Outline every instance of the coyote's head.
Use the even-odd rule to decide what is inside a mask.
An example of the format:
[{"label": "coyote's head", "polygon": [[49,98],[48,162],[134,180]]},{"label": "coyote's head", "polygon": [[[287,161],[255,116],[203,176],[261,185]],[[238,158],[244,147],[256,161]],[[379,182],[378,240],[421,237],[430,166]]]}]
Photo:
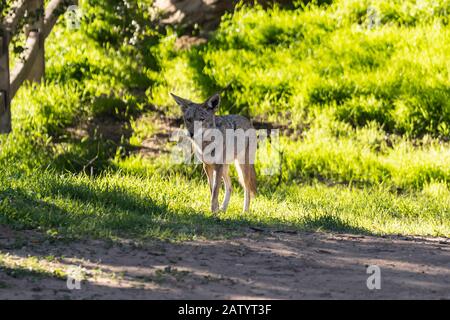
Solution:
[{"label": "coyote's head", "polygon": [[191,101],[177,96],[173,94],[171,94],[175,101],[181,108],[183,112],[183,116],[186,127],[189,132],[190,136],[193,137],[195,133],[194,130],[194,122],[201,122],[201,128],[215,128],[215,112],[217,111],[220,104],[220,98],[219,94],[215,94],[209,98],[203,103],[195,103]]}]

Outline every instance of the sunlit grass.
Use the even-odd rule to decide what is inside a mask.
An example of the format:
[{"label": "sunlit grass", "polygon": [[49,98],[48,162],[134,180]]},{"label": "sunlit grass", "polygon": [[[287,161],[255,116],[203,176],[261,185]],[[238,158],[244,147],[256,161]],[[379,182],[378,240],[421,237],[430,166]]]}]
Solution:
[{"label": "sunlit grass", "polygon": [[[243,7],[223,18],[221,26],[206,44],[186,50],[175,49],[178,30],[155,31],[147,7],[150,2],[129,1],[129,7],[116,5],[114,1],[92,1],[81,3],[87,20],[80,30],[70,31],[59,25],[46,42],[46,80],[43,84],[23,86],[13,101],[13,133],[0,139],[0,221],[21,228],[34,228],[70,237],[89,236],[106,238],[129,237],[179,240],[231,236],[248,230],[249,226],[280,229],[315,230],[376,234],[402,234],[450,236],[450,148],[448,140],[450,133],[450,32],[446,10],[450,10],[450,2],[446,0],[427,2],[428,10],[413,1],[335,1],[329,6],[312,5],[294,10]],[[242,189],[236,184],[229,211],[214,218],[209,211],[209,192],[200,167],[171,164],[169,156],[143,157],[134,150],[160,129],[154,117],[180,115],[179,109],[170,98],[169,91],[198,102],[220,89],[222,93],[221,114],[240,113],[253,119],[281,123],[288,133],[281,137],[282,165],[281,184],[277,187],[278,176],[262,176],[263,164],[257,164],[261,191],[250,213],[242,214]],[[114,141],[100,134],[97,125],[114,123],[109,130],[123,130],[123,137]],[[369,6],[374,6],[380,16],[379,24],[371,26],[368,15]],[[133,19],[141,28],[130,27]]]},{"label": "sunlit grass", "polygon": [[30,176],[15,177],[2,171],[0,207],[2,212],[2,221],[21,227],[37,227],[64,235],[77,237],[86,235],[114,238],[128,236],[140,238],[153,237],[165,239],[192,239],[198,237],[226,237],[246,231],[245,227],[254,226],[285,230],[314,230],[382,234],[405,234],[450,236],[450,194],[446,186],[434,184],[427,187],[424,192],[401,194],[390,192],[380,187],[367,189],[351,188],[344,186],[328,186],[321,184],[284,186],[277,189],[261,187],[261,194],[253,201],[251,213],[241,213],[243,199],[242,191],[237,185],[228,212],[219,214],[218,219],[209,212],[209,193],[206,183],[195,178],[191,180],[179,175],[164,177],[156,175],[139,175],[112,173],[93,178],[83,175],[61,175],[50,172],[36,173]]}]

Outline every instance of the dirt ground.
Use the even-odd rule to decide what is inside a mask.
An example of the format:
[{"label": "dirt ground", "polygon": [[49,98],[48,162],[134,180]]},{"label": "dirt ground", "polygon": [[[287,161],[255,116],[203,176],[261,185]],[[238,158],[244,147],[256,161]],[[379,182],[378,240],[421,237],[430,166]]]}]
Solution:
[{"label": "dirt ground", "polygon": [[[450,299],[450,239],[433,238],[379,237],[323,233],[287,233],[264,230],[249,230],[245,236],[229,240],[202,240],[179,243],[160,242],[136,243],[125,241],[115,243],[97,240],[71,241],[49,241],[48,237],[33,231],[15,231],[0,225],[0,299],[235,299]],[[367,265],[378,265],[381,271],[381,289],[368,290],[367,285]],[[68,289],[67,276],[82,280],[77,290],[75,280],[69,281],[75,289]]]}]

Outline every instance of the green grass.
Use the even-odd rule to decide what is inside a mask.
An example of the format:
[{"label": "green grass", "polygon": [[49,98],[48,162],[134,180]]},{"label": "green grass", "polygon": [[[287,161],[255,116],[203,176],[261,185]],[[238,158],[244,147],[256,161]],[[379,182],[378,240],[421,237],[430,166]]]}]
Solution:
[{"label": "green grass", "polygon": [[[292,133],[284,139],[285,171],[284,181],[318,179],[369,184],[382,183],[394,188],[419,189],[428,183],[439,182],[446,184],[450,181],[449,160],[450,116],[450,48],[446,39],[450,37],[448,23],[449,1],[425,2],[405,1],[349,1],[341,0],[326,6],[310,5],[301,10],[264,9],[257,7],[243,7],[232,15],[224,17],[221,26],[208,44],[180,52],[174,49],[176,34],[169,34],[154,51],[159,58],[163,75],[147,92],[151,102],[168,114],[180,114],[167,92],[172,91],[195,100],[202,100],[214,91],[224,90],[221,113],[241,113],[256,119],[284,124]],[[370,8],[377,11],[379,24],[369,28]]]},{"label": "green grass", "polygon": [[[448,64],[450,53],[448,19],[449,1],[435,1],[434,15],[429,16],[433,5],[431,1],[423,1],[423,11],[418,11],[419,3],[409,1],[377,1],[375,7],[381,20],[379,25],[369,29],[367,23],[368,11],[372,6],[370,1],[334,1],[332,5],[319,7],[314,5],[295,11],[276,9],[266,11],[261,8],[243,8],[231,15],[226,16],[212,41],[205,45],[180,54],[170,51],[171,40],[163,42],[159,53],[165,75],[161,87],[151,88],[151,98],[160,106],[173,105],[167,96],[167,88],[185,94],[189,93],[190,82],[197,80],[197,88],[206,90],[227,88],[222,112],[237,111],[287,124],[296,129],[309,120],[308,116],[318,111],[330,109],[334,111],[335,120],[348,123],[355,127],[361,127],[372,121],[379,123],[386,132],[418,136],[428,133],[435,135],[447,136],[450,113],[449,71]],[[205,96],[192,90],[192,98]],[[408,11],[407,6],[416,8]]]},{"label": "green grass", "polygon": [[13,173],[2,172],[0,207],[2,213],[1,221],[23,228],[39,228],[59,235],[75,237],[87,235],[108,238],[126,237],[145,238],[160,238],[170,240],[194,239],[198,237],[216,238],[237,235],[252,226],[281,230],[315,230],[373,234],[404,234],[449,236],[450,224],[450,193],[443,185],[429,185],[423,192],[400,194],[387,191],[381,187],[368,189],[350,188],[346,186],[329,186],[317,183],[308,185],[284,186],[276,190],[262,187],[261,195],[254,201],[252,212],[243,214],[241,210],[243,198],[241,190],[235,192],[227,212],[215,217],[209,213],[207,185],[198,179],[191,180],[179,175],[164,177],[158,175],[140,176],[121,173],[106,173],[94,178],[83,175],[63,175],[47,171],[26,176],[17,176]]},{"label": "green grass", "polygon": [[[448,16],[450,1],[440,0],[423,7],[414,1],[376,1],[380,25],[368,28],[369,1],[336,0],[329,5],[310,5],[292,10],[241,6],[235,13],[226,16],[207,44],[180,51],[173,46],[183,30],[158,28],[149,7],[152,1],[128,1],[128,5],[107,1],[86,0],[81,2],[85,18],[80,31],[66,30],[61,22],[46,42],[46,80],[43,84],[23,86],[13,101],[13,134],[0,137],[0,222],[20,228],[34,228],[57,236],[115,238],[125,237],[176,240],[225,237],[241,234],[251,226],[285,230],[316,230],[372,234],[401,234],[450,236],[450,89],[450,57]],[[168,117],[180,116],[180,112],[169,96],[169,91],[199,101],[224,88],[221,114],[239,113],[257,120],[275,122],[286,128],[281,138],[282,176],[265,176],[263,162],[257,165],[261,192],[252,204],[252,212],[241,214],[242,192],[236,181],[229,211],[214,218],[209,212],[208,190],[200,166],[170,164],[168,157],[143,158],[134,152],[144,140],[161,130],[153,120],[162,114]],[[95,126],[112,123],[119,134],[118,140],[104,135]]]},{"label": "green grass", "polygon": [[[62,280],[62,281],[67,279],[67,274],[63,270],[59,269],[49,269],[48,266],[43,265],[39,258],[34,256],[30,256],[27,258],[19,258],[14,256],[12,257],[8,254],[4,254],[0,253],[0,270],[5,274],[11,277],[16,278],[29,278],[33,279],[46,278],[52,278]],[[5,289],[9,288],[7,284],[2,284],[0,281],[0,289]]]}]

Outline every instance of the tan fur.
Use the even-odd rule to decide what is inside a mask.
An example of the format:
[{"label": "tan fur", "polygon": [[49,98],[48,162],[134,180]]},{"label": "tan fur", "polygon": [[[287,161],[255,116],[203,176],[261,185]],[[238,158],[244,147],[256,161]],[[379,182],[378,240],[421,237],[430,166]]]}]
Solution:
[{"label": "tan fur", "polygon": [[240,181],[242,186],[249,190],[251,197],[255,197],[257,193],[256,178],[256,172],[254,166],[254,164],[237,164],[237,170],[242,172],[243,179]]},{"label": "tan fur", "polygon": [[[173,98],[182,107],[184,122],[191,136],[194,136],[194,121],[202,121],[202,128],[212,128],[220,130],[224,136],[227,129],[231,129],[235,130],[240,129],[246,130],[253,129],[251,122],[244,117],[237,115],[215,116],[217,110],[220,102],[220,97],[216,94],[211,97],[201,104],[194,103],[191,101],[176,96],[172,94]],[[222,164],[214,163],[205,163],[203,158],[203,167],[207,177],[210,188],[211,196],[211,211],[216,213],[219,208],[218,201],[218,196],[222,179],[225,186],[225,195],[221,210],[226,211],[232,190],[231,179],[229,175],[229,163]],[[249,147],[249,140],[246,138],[244,147],[247,155],[243,163],[239,163],[238,159],[238,155],[240,151],[236,148],[232,151],[236,168],[239,176],[239,180],[244,189],[244,211],[248,211],[251,197],[255,197],[257,192],[257,179],[254,164],[250,163],[250,157],[255,158]],[[206,146],[194,145],[199,151],[203,150]],[[191,138],[192,144],[196,142]]]}]

